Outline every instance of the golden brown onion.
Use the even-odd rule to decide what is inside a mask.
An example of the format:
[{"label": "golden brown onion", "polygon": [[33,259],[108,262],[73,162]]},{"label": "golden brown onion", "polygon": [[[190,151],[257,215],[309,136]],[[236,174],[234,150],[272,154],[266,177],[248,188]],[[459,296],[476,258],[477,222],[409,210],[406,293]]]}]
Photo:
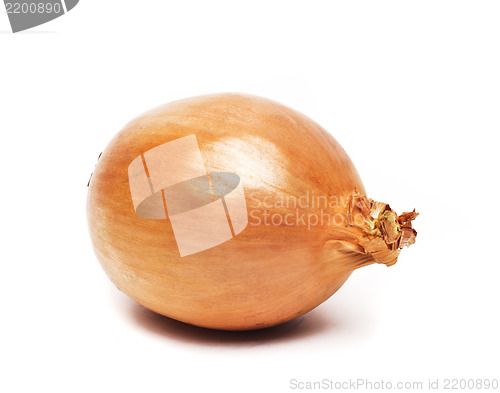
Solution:
[{"label": "golden brown onion", "polygon": [[359,175],[346,153],[331,135],[304,115],[270,100],[240,94],[219,94],[176,101],[147,112],[129,123],[111,142],[100,157],[89,186],[87,209],[90,232],[96,254],[104,269],[116,286],[134,300],[157,313],[198,326],[231,330],[253,329],[276,325],[308,312],[327,299],[338,290],[356,268],[374,263],[392,264],[396,262],[400,249],[414,242],[416,233],[410,226],[417,213],[404,213],[398,217],[387,204],[375,202],[367,198]]}]

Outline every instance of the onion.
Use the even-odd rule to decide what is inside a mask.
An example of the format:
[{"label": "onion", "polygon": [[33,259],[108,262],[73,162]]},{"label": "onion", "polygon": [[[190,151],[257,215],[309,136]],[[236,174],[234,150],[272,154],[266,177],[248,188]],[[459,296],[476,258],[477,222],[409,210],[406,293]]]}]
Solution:
[{"label": "onion", "polygon": [[398,215],[386,204],[368,199],[358,173],[344,150],[329,133],[304,115],[270,100],[241,94],[217,94],[176,101],[147,112],[126,125],[102,153],[89,184],[87,211],[90,233],[95,252],[106,273],[117,287],[131,298],[151,310],[174,319],[198,326],[228,330],[247,330],[277,325],[306,313],[326,300],[339,289],[355,269],[374,263],[389,265],[396,263],[401,247],[413,244],[416,234],[410,223],[417,215],[415,211]]}]

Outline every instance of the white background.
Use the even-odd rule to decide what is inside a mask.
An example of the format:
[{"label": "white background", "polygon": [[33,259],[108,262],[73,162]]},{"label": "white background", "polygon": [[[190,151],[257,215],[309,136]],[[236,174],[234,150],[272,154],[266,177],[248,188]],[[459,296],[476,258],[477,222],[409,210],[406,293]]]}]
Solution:
[{"label": "white background", "polygon": [[[84,0],[67,15],[21,34],[10,34],[6,14],[0,14],[1,245],[0,296],[0,392],[292,392],[290,379],[301,381],[365,379],[375,382],[422,381],[451,378],[500,378],[498,221],[498,134],[500,130],[500,2],[494,1],[226,1]],[[153,314],[130,300],[112,285],[94,256],[88,236],[85,209],[86,185],[99,153],[126,122],[149,108],[179,98],[224,91],[246,92],[271,98],[305,113],[330,131],[351,156],[372,198],[390,203],[398,212],[416,207],[420,214],[414,225],[419,232],[416,244],[403,252],[395,267],[372,266],[358,270],[335,296],[309,314],[279,328],[243,333],[211,331],[188,326]]]}]

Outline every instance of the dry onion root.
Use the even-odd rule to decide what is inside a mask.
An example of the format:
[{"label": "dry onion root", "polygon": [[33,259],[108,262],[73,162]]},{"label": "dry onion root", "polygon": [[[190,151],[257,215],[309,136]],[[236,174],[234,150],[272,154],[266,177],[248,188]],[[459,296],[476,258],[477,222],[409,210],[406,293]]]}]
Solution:
[{"label": "dry onion root", "polygon": [[414,211],[398,215],[385,203],[376,202],[368,198],[358,174],[346,153],[332,136],[306,116],[272,101],[252,96],[232,94],[220,94],[177,101],[155,109],[133,120],[113,139],[100,158],[89,184],[87,211],[91,237],[95,252],[104,269],[116,286],[134,300],[157,313],[198,326],[230,330],[247,330],[277,325],[310,311],[335,293],[355,269],[375,263],[394,265],[401,249],[415,242],[416,233],[411,224],[418,214]]}]

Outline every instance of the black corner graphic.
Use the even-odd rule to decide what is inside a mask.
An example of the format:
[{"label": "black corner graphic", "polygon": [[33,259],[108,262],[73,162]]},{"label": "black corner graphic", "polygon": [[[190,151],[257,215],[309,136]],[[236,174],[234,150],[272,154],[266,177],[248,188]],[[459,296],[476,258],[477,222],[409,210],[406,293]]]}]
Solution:
[{"label": "black corner graphic", "polygon": [[79,0],[4,0],[6,9],[12,30],[14,33],[29,29],[43,24],[55,19],[72,9],[78,4]]}]

